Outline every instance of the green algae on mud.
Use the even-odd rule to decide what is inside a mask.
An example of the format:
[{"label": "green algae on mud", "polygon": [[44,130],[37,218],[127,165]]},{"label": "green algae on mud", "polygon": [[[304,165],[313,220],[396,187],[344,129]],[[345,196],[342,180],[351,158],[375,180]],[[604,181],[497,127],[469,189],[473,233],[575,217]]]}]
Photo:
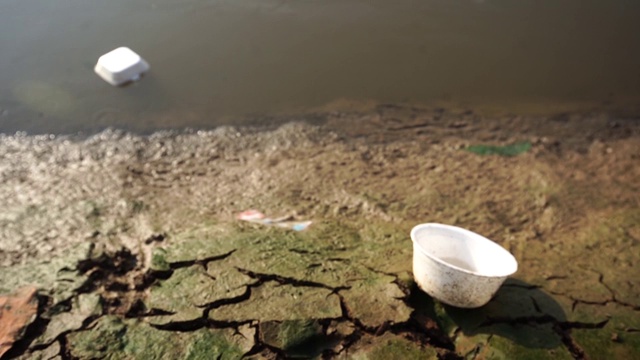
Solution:
[{"label": "green algae on mud", "polygon": [[170,270],[170,265],[165,258],[167,253],[165,249],[158,247],[152,249],[151,257],[150,269],[157,271],[166,271]]},{"label": "green algae on mud", "polygon": [[287,320],[285,321],[271,321],[261,322],[259,329],[261,340],[264,344],[283,350],[287,356],[294,358],[311,358],[319,356],[323,350],[332,348],[335,345],[336,339],[332,339],[324,333],[322,325],[317,320]]},{"label": "green algae on mud", "polygon": [[85,274],[81,274],[77,269],[79,262],[90,257],[93,246],[87,242],[78,246],[63,257],[56,257],[47,262],[4,268],[0,272],[0,293],[8,293],[15,289],[28,285],[36,286],[42,291],[53,298],[54,303],[67,300],[76,294],[76,290],[82,286],[89,279]]},{"label": "green algae on mud", "polygon": [[251,290],[251,297],[245,301],[212,309],[209,313],[209,318],[218,321],[248,321],[255,320],[260,321],[314,319],[327,319],[338,318],[342,316],[339,299],[336,295],[332,294],[331,290],[314,287],[295,286],[274,284],[273,282],[269,282]]},{"label": "green algae on mud", "polygon": [[[405,295],[394,281],[396,277],[385,274],[384,270],[373,270],[381,267],[369,256],[377,252],[386,258],[378,258],[387,262],[394,253],[407,257],[406,239],[398,237],[398,241],[390,241],[389,231],[378,231],[381,225],[367,226],[358,232],[352,225],[325,221],[302,233],[270,228],[242,227],[234,229],[199,229],[199,236],[191,234],[177,235],[174,243],[153,254],[163,254],[170,268],[173,260],[182,261],[186,258],[206,260],[206,273],[198,266],[176,269],[170,278],[151,288],[147,307],[173,312],[185,308],[183,295],[193,293],[189,298],[191,308],[220,300],[238,297],[250,288],[251,298],[239,303],[213,309],[208,313],[213,320],[229,320],[234,319],[289,320],[311,318],[333,318],[341,316],[340,305],[333,292],[339,291],[359,319],[369,326],[378,326],[386,321],[401,322],[408,320],[410,311],[400,299]],[[228,251],[228,256],[214,260],[223,251]],[[207,301],[196,299],[203,293],[207,294]]]},{"label": "green algae on mud", "polygon": [[69,344],[72,356],[83,359],[98,358],[114,360],[119,359],[147,359],[152,360],[169,358],[174,359],[186,359],[201,360],[214,358],[223,359],[238,359],[249,349],[244,349],[233,343],[229,339],[234,337],[232,330],[201,329],[193,332],[174,332],[158,330],[138,320],[124,320],[111,316],[104,316],[97,323],[93,329],[81,331],[69,335]]},{"label": "green algae on mud", "polygon": [[[290,277],[301,277],[306,280],[319,282],[334,287],[346,284],[349,277],[358,278],[367,277],[372,271],[366,267],[377,269],[382,273],[391,266],[397,270],[399,266],[403,270],[408,270],[406,259],[411,250],[403,227],[391,224],[375,224],[343,222],[335,220],[317,221],[309,230],[302,232],[292,232],[281,229],[246,225],[231,226],[227,225],[203,226],[195,231],[175,235],[171,244],[159,251],[166,253],[163,257],[169,264],[185,261],[201,261],[232,252],[228,258],[210,262],[214,266],[219,263],[229,268],[236,267],[258,273],[267,273]],[[333,268],[337,271],[327,271],[326,266]]]},{"label": "green algae on mud", "polygon": [[220,224],[211,226],[202,226],[196,233],[176,234],[170,243],[153,251],[158,269],[171,269],[171,275],[150,288],[145,307],[169,313],[149,318],[152,324],[167,325],[198,320],[205,313],[210,321],[228,323],[258,321],[263,342],[281,349],[292,356],[300,355],[301,349],[300,343],[311,343],[329,349],[342,339],[321,333],[318,322],[336,319],[340,322],[349,321],[345,315],[367,328],[375,329],[384,325],[407,322],[412,311],[402,300],[404,292],[397,281],[399,277],[378,269],[390,257],[371,259],[371,254],[380,253],[390,256],[409,256],[405,240],[397,226],[389,224],[359,225],[335,221],[323,221],[304,232],[292,232],[275,228],[242,225],[238,226]]},{"label": "green algae on mud", "polygon": [[408,340],[401,336],[389,333],[387,333],[379,337],[365,336],[337,358],[342,359],[373,360],[398,359],[419,360],[417,359],[434,360],[439,358],[437,351],[431,347],[425,347]]},{"label": "green algae on mud", "polygon": [[408,307],[402,299],[407,295],[394,283],[395,277],[383,275],[361,280],[349,282],[350,288],[341,292],[345,302],[349,307],[350,315],[359,320],[364,326],[372,328],[377,328],[386,323],[401,323],[409,320],[412,309]]},{"label": "green algae on mud", "polygon": [[587,323],[596,319],[602,320],[603,326],[578,328],[572,330],[571,334],[576,343],[588,357],[595,359],[631,359],[640,358],[640,316],[638,316],[638,308],[629,304],[619,303],[615,298],[600,304],[590,304],[582,301],[576,304],[571,316],[577,321]]},{"label": "green algae on mud", "polygon": [[386,341],[380,341],[379,343],[371,352],[367,357],[372,360],[381,360],[393,358],[404,359],[437,359],[436,352],[432,349],[425,349],[411,342],[401,338],[397,338]]},{"label": "green algae on mud", "polygon": [[469,146],[464,150],[480,155],[490,155],[511,156],[515,156],[526,152],[530,150],[532,146],[530,142],[521,142],[508,145],[501,146],[489,145],[475,145]]},{"label": "green algae on mud", "polygon": [[[592,359],[635,359],[640,358],[640,318],[637,314],[637,310],[633,311],[628,309],[623,310],[619,309],[605,307],[607,313],[611,314],[615,314],[604,327],[597,329],[574,329],[571,334],[577,345]],[[580,310],[592,311],[596,313],[602,312],[602,309],[596,309],[592,306]],[[601,316],[608,316],[604,312]]]}]

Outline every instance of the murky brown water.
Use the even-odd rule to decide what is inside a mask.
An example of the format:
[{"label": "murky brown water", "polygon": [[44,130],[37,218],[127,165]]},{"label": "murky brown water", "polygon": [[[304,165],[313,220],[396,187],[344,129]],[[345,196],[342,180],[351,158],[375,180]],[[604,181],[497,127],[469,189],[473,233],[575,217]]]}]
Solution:
[{"label": "murky brown water", "polygon": [[[633,0],[487,0],[483,1],[465,0],[324,0],[183,0],[94,1],[78,0],[3,0],[0,4],[0,131],[58,132],[93,131],[110,125],[143,132],[166,127],[213,126],[265,114],[294,112],[338,102],[367,101],[429,104],[442,101],[475,106],[548,109],[553,104],[585,104],[632,101],[640,97],[640,2]],[[152,72],[140,82],[127,88],[112,88],[92,72],[98,56],[122,45],[130,46],[148,60]]]}]

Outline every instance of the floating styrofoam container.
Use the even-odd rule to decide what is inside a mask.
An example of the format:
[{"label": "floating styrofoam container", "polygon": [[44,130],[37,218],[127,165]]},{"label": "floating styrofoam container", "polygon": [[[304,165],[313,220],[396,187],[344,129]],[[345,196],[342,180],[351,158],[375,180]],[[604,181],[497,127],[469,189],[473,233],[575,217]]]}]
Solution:
[{"label": "floating styrofoam container", "polygon": [[94,69],[96,73],[106,81],[115,86],[118,86],[131,81],[135,81],[139,79],[141,75],[149,70],[149,64],[136,53],[127,47],[120,47],[112,51],[101,56],[98,61]]}]

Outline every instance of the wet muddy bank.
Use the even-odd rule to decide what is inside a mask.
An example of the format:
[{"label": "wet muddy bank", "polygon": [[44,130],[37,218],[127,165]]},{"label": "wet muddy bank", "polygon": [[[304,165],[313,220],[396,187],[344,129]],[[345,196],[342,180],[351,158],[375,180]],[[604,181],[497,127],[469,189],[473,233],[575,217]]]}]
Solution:
[{"label": "wet muddy bank", "polygon": [[[137,357],[149,338],[181,344],[170,351],[178,357],[203,351],[232,358],[245,354],[260,358],[321,356],[327,358],[362,356],[373,358],[400,353],[445,358],[494,356],[552,358],[603,358],[614,354],[634,357],[640,350],[636,275],[640,242],[639,121],[598,113],[566,113],[551,117],[511,116],[488,118],[466,110],[416,108],[382,104],[371,111],[316,113],[317,126],[297,121],[270,129],[222,127],[211,131],[164,132],[142,137],[113,129],[87,138],[51,136],[2,135],[0,146],[0,200],[5,204],[0,215],[0,293],[8,293],[28,284],[38,286],[41,300],[40,319],[10,356],[48,351],[63,358],[87,358],[110,352],[117,358]],[[413,225],[426,221],[453,224],[471,229],[499,242],[518,259],[521,269],[486,308],[468,312],[441,306],[416,289],[411,277],[411,244],[407,234]],[[239,222],[235,214],[252,207],[271,215],[314,221],[310,228],[300,233]],[[467,150],[477,145],[506,146],[519,143],[530,144],[515,156],[483,155]],[[92,338],[110,338],[104,349],[91,348]],[[319,347],[308,354],[308,343]]]}]

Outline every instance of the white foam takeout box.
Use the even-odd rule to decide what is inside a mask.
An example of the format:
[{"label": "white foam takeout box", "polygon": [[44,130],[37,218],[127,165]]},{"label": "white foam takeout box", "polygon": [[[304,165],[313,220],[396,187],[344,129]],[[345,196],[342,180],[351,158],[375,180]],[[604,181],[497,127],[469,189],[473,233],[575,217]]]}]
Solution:
[{"label": "white foam takeout box", "polygon": [[120,47],[101,56],[100,57],[94,69],[99,76],[109,83],[115,86],[122,85],[129,82],[138,80],[144,72],[149,71],[149,64],[141,57],[136,53],[127,47]]}]

